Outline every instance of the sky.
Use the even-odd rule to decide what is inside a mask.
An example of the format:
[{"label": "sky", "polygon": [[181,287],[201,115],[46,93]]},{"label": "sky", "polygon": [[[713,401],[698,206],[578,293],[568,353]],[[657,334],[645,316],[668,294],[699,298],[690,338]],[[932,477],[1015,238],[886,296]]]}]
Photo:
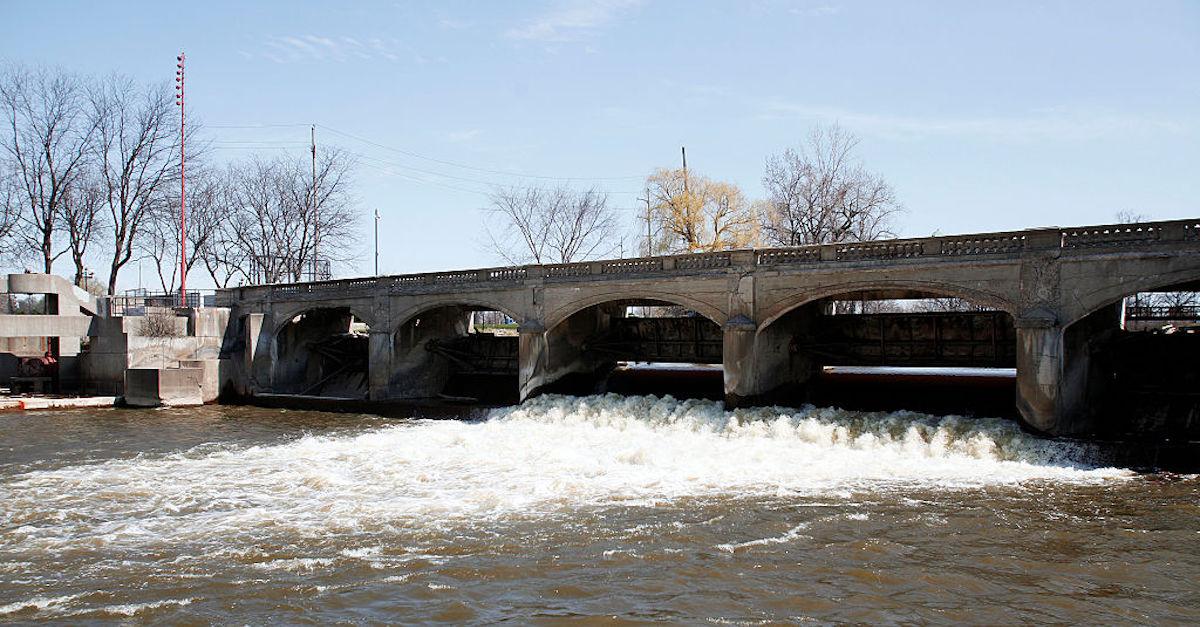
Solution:
[{"label": "sky", "polygon": [[[62,67],[87,75],[122,73],[146,82],[171,82],[177,52],[186,50],[188,115],[204,125],[214,162],[243,159],[256,152],[307,155],[310,125],[316,124],[318,149],[335,145],[355,155],[354,199],[362,214],[356,260],[336,272],[343,277],[373,273],[372,211],[379,210],[380,272],[401,273],[500,265],[481,228],[488,192],[499,184],[563,184],[604,189],[629,222],[631,249],[645,176],[657,167],[677,167],[685,145],[690,171],[739,184],[750,198],[763,198],[762,175],[766,157],[798,145],[816,124],[836,124],[858,135],[860,161],[892,184],[905,210],[895,226],[902,237],[1112,222],[1120,210],[1164,220],[1200,215],[1200,2],[946,2],[557,0],[518,2],[61,2],[0,0],[0,61]],[[188,284],[205,283],[197,269]]]}]

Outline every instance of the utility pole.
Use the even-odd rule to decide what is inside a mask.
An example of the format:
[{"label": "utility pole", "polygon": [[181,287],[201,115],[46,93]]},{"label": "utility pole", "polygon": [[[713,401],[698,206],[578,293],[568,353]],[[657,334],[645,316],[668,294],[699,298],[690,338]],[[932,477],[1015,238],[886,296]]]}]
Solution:
[{"label": "utility pole", "polygon": [[652,243],[652,221],[650,199],[648,187],[645,190],[645,194],[644,201],[646,205],[647,240],[646,257],[653,256]]},{"label": "utility pole", "polygon": [[379,276],[379,257],[378,238],[380,215],[379,210],[375,208],[374,234],[375,256],[375,276]]},{"label": "utility pole", "polygon": [[319,200],[317,180],[316,157],[315,124],[311,125],[311,146],[312,168],[312,188],[313,192],[312,203],[314,223],[313,226],[313,281],[319,280]]},{"label": "utility pole", "polygon": [[681,146],[682,160],[682,165],[684,181],[684,191],[686,195],[688,192],[688,176],[686,156],[686,147]]},{"label": "utility pole", "polygon": [[185,122],[184,81],[185,55],[182,51],[177,57],[177,70],[176,74],[177,98],[176,104],[180,109],[180,153],[181,197],[180,264],[181,278],[180,295],[180,306],[187,307],[187,300],[186,281],[187,273],[186,250],[186,197],[185,142]]}]

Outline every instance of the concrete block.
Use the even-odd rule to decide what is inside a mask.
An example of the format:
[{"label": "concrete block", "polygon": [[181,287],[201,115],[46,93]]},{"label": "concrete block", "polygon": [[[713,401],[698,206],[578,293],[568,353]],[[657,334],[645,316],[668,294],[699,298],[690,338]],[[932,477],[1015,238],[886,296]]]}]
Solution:
[{"label": "concrete block", "polygon": [[202,371],[202,386],[201,395],[203,403],[211,403],[217,400],[223,385],[221,378],[221,365],[218,359],[198,359],[196,360],[181,360],[180,364],[183,369],[194,368]]},{"label": "concrete block", "polygon": [[135,407],[177,406],[203,405],[203,390],[204,368],[132,368],[126,370],[124,400],[127,405]]},{"label": "concrete block", "polygon": [[188,308],[188,334],[197,337],[207,337],[224,338],[229,321],[230,310],[225,308],[205,308]]}]

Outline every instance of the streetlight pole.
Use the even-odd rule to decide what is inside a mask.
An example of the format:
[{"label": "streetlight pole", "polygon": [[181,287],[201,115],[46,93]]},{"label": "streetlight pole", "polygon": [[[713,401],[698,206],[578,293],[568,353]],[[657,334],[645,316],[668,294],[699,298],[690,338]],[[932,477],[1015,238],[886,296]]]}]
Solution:
[{"label": "streetlight pole", "polygon": [[379,276],[379,259],[378,238],[380,215],[379,210],[375,208],[374,235],[375,261],[375,276]]},{"label": "streetlight pole", "polygon": [[187,300],[186,281],[187,273],[186,250],[186,182],[185,159],[185,118],[184,81],[185,55],[182,51],[177,57],[176,87],[177,103],[180,108],[180,149],[181,201],[180,260],[181,282],[180,292],[181,306],[187,307]]}]

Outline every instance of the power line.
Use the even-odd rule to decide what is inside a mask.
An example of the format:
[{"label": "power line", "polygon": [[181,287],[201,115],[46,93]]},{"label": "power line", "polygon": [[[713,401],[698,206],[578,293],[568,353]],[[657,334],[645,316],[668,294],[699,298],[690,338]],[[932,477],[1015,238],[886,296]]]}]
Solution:
[{"label": "power line", "polygon": [[478,167],[432,157],[382,144],[362,137],[323,125],[318,125],[322,128],[336,134],[380,148],[408,156],[450,166],[482,172],[520,178],[529,178],[568,181],[609,180],[627,180],[642,179],[642,176],[590,177],[567,177],[532,174],[524,174]]},{"label": "power line", "polygon": [[[352,150],[346,149],[347,153],[366,161],[366,165],[386,174],[401,177],[414,182],[441,187],[445,189],[488,196],[490,192],[450,185],[404,174],[393,170],[405,170],[429,176],[493,188],[504,184],[495,181],[456,175],[388,160]],[[463,165],[428,157],[368,140],[342,131],[318,124],[322,129],[383,149],[457,167],[507,176],[567,181],[587,181],[622,180],[642,177],[554,177],[535,175],[524,175]],[[309,143],[285,140],[251,140],[228,139],[213,141],[216,150],[288,150],[301,147],[309,148]],[[209,126],[215,128],[243,129],[284,127],[295,128],[314,125],[306,124],[269,124],[247,125],[219,124]],[[600,190],[609,195],[635,195],[640,192],[619,190]],[[379,165],[371,165],[372,160]]]},{"label": "power line", "polygon": [[[346,150],[347,153],[369,161],[374,161],[387,166],[404,170],[409,170],[423,174],[455,180],[463,182],[494,187],[498,185],[496,182],[447,174],[440,172],[418,168],[408,165],[395,162],[350,150]],[[638,192],[634,192],[615,190],[602,190],[604,193],[616,195],[635,194]],[[486,194],[488,192],[477,192]]]},{"label": "power line", "polygon": [[476,172],[484,172],[492,174],[501,174],[507,177],[513,177],[529,179],[568,180],[623,180],[640,179],[643,177],[553,177],[543,174],[523,174],[516,172],[507,172],[500,169],[491,169],[465,165],[454,161],[448,161],[398,148],[372,141],[364,137],[361,137],[323,125],[317,125],[328,131],[382,149],[428,161],[458,168],[471,169]]},{"label": "power line", "polygon": [[[449,166],[480,172],[516,178],[567,181],[600,181],[641,180],[643,176],[589,177],[567,177],[536,174],[525,174],[479,167],[432,157],[387,145],[350,133],[321,124],[315,125],[335,134],[375,147],[411,157]],[[498,185],[496,182],[454,175],[396,163],[392,165],[431,175],[467,182],[486,184],[491,186]],[[306,124],[217,124],[209,125],[210,128],[241,129],[276,128],[294,128],[314,125]],[[285,145],[286,140],[279,140],[272,142],[262,142]],[[639,192],[612,192],[635,195]],[[250,139],[239,143],[253,143]]]},{"label": "power line", "polygon": [[309,124],[246,124],[242,125],[230,124],[207,124],[207,128],[249,129],[264,128],[279,128],[302,127],[312,126]]}]

